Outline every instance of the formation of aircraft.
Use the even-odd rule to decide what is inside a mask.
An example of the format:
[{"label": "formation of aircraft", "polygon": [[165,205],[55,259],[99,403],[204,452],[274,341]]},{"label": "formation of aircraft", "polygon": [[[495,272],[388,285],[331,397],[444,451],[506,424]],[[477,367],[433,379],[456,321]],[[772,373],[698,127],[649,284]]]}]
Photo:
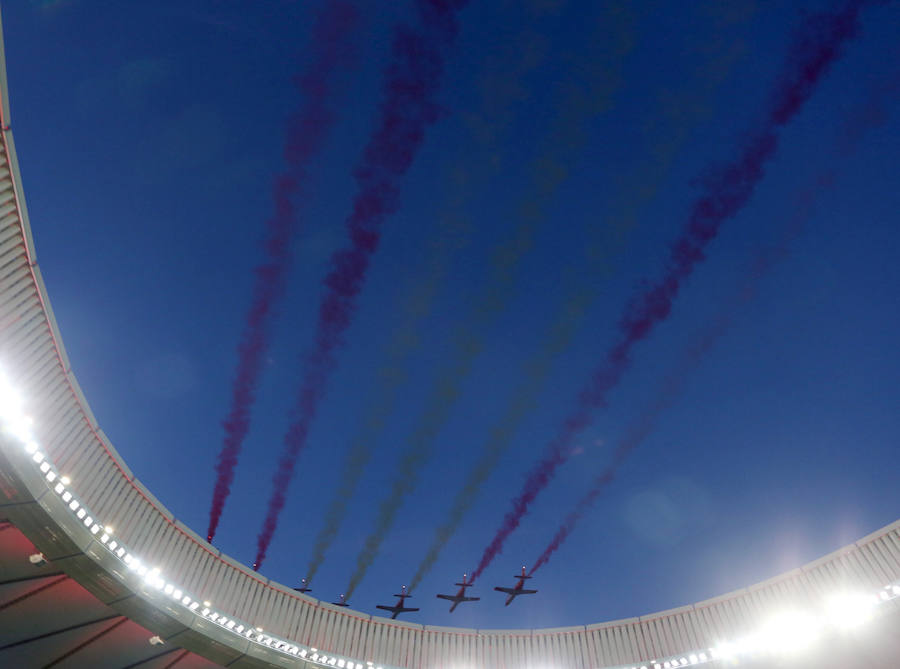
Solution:
[{"label": "formation of aircraft", "polygon": [[405,599],[406,599],[412,596],[407,593],[407,586],[403,585],[401,588],[401,594],[394,594],[398,599],[394,606],[382,605],[376,605],[376,608],[392,612],[391,619],[395,619],[399,613],[414,612],[419,611],[419,608],[404,607]]},{"label": "formation of aircraft", "polygon": [[449,610],[452,613],[460,602],[479,601],[480,597],[468,597],[465,593],[467,588],[472,586],[472,582],[467,582],[467,574],[463,574],[462,582],[455,583],[459,588],[456,595],[438,594],[435,597],[454,602]]},{"label": "formation of aircraft", "polygon": [[[536,589],[524,589],[524,582],[532,577],[526,574],[526,567],[522,566],[521,573],[514,576],[517,581],[513,587],[495,586],[494,590],[508,595],[505,603],[507,607],[517,596],[538,593]],[[463,574],[462,581],[453,585],[460,586],[455,595],[445,594],[437,594],[436,597],[452,602],[449,612],[453,612],[459,604],[464,602],[479,601],[480,597],[467,596],[466,590],[473,586],[473,580],[468,580],[468,574]],[[400,613],[417,612],[419,608],[405,606],[405,600],[411,597],[407,590],[407,585],[402,585],[400,594],[394,594],[399,600],[392,606],[378,604],[376,608],[382,610],[392,612],[391,619],[396,619]],[[299,586],[292,589],[302,593],[311,592],[308,579],[302,578]],[[345,594],[340,594],[338,601],[332,602],[335,606],[346,607],[350,606],[346,601]]]},{"label": "formation of aircraft", "polygon": [[510,588],[497,586],[493,590],[505,593],[508,595],[505,604],[507,607],[517,596],[537,593],[537,590],[527,589],[523,588],[525,580],[532,578],[526,574],[526,567],[522,566],[520,574],[513,577],[518,579],[518,580],[514,587]]}]

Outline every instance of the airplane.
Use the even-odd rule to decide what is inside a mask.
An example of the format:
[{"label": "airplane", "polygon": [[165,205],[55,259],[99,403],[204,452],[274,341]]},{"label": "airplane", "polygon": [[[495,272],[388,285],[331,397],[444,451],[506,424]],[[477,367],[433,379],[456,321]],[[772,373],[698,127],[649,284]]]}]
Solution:
[{"label": "airplane", "polygon": [[522,566],[521,574],[513,577],[519,580],[513,588],[499,587],[495,587],[494,590],[508,594],[505,606],[508,606],[518,595],[532,594],[537,593],[537,590],[523,589],[523,586],[526,579],[533,578],[530,576],[526,575],[526,567]]},{"label": "airplane", "polygon": [[301,578],[301,586],[297,588],[293,588],[293,590],[303,593],[312,591],[308,584],[308,580],[305,578]]},{"label": "airplane", "polygon": [[466,582],[467,574],[464,574],[462,581],[454,584],[461,587],[459,589],[455,595],[437,594],[436,597],[450,601],[454,602],[453,603],[449,611],[452,613],[460,602],[476,601],[480,600],[480,597],[469,597],[465,596],[466,587],[467,588],[472,586],[472,582]]},{"label": "airplane", "polygon": [[346,603],[345,598],[345,594],[341,594],[339,597],[339,601],[335,602],[332,602],[332,604],[343,607],[349,607],[349,604]]},{"label": "airplane", "polygon": [[407,592],[407,586],[404,584],[401,588],[401,594],[394,594],[395,597],[399,598],[399,600],[394,606],[380,605],[376,605],[376,608],[392,612],[391,619],[395,619],[399,613],[414,612],[419,611],[419,608],[403,607],[405,599],[411,597]]}]

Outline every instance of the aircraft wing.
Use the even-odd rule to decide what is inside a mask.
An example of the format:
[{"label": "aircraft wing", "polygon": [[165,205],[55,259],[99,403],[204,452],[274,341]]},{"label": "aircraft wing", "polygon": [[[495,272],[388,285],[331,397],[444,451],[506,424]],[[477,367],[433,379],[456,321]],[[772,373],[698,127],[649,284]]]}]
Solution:
[{"label": "aircraft wing", "polygon": [[460,597],[456,597],[451,595],[441,594],[437,594],[436,597],[450,601],[461,601]]},{"label": "aircraft wing", "polygon": [[512,595],[521,594],[522,590],[516,590],[515,588],[496,586],[493,590],[497,591]]},{"label": "aircraft wing", "polygon": [[396,619],[399,613],[403,611],[402,607],[395,607],[384,605],[376,605],[376,608],[383,610],[392,612],[391,619]]},{"label": "aircraft wing", "polygon": [[538,592],[538,590],[532,589],[521,589],[517,591],[517,594],[521,595],[528,594],[534,594]]},{"label": "aircraft wing", "polygon": [[376,608],[387,611],[391,611],[392,613],[391,619],[397,619],[398,614],[402,613],[413,612],[419,611],[419,608],[404,607],[398,606],[376,605]]}]

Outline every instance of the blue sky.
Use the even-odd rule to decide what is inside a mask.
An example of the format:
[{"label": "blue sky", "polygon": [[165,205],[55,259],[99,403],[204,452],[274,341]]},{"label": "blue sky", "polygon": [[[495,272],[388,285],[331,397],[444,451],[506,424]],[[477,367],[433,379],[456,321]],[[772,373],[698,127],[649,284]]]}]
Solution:
[{"label": "blue sky", "polygon": [[[345,486],[345,456],[366,415],[384,394],[383,368],[395,337],[414,334],[418,343],[403,359],[396,403],[368,445],[373,457],[352,493],[351,509],[313,582],[314,594],[330,601],[344,589],[435,385],[460,369],[460,331],[481,347],[449,411],[376,559],[350,601],[369,613],[412,577],[461,483],[531,369],[563,304],[577,303],[571,338],[544,360],[550,370],[476,503],[416,591],[414,622],[500,628],[568,625],[638,615],[703,599],[784,572],[896,520],[900,300],[897,157],[900,153],[900,118],[890,113],[874,128],[860,122],[858,110],[874,98],[889,112],[896,108],[896,2],[864,10],[861,30],[790,125],[746,208],[726,223],[677,297],[670,317],[634,349],[632,365],[529,514],[474,589],[483,599],[452,614],[434,596],[475,566],[511,501],[612,342],[625,305],[661,275],[706,173],[729,159],[757,121],[787,54],[791,29],[828,2],[599,3],[532,0],[473,3],[460,12],[456,43],[442,49],[446,67],[438,95],[441,113],[400,184],[399,210],[388,218],[298,468],[263,574],[290,585],[304,577],[333,492]],[[311,27],[320,3],[123,3],[76,1],[5,4],[3,20],[13,126],[39,261],[73,368],[101,425],[136,474],[180,520],[204,533],[242,331],[283,154],[286,122],[303,101],[291,79],[309,63]],[[331,254],[342,245],[355,185],[352,173],[376,121],[394,25],[417,22],[410,2],[363,5],[350,64],[335,81],[337,121],[297,198],[293,265],[272,336],[248,435],[215,545],[249,565],[314,329]],[[665,408],[590,513],[532,582],[541,592],[506,609],[493,587],[536,558],[619,443],[669,388]],[[505,265],[496,256],[531,221],[531,244]],[[435,275],[434,299],[410,318],[409,298]],[[695,359],[688,352],[719,325],[711,350]],[[491,290],[498,296],[487,316],[472,311]],[[784,255],[761,274],[753,266],[776,250]],[[846,150],[847,122],[867,131]],[[811,190],[823,173],[834,171],[834,185]],[[497,266],[508,272],[508,283],[496,284]]]}]

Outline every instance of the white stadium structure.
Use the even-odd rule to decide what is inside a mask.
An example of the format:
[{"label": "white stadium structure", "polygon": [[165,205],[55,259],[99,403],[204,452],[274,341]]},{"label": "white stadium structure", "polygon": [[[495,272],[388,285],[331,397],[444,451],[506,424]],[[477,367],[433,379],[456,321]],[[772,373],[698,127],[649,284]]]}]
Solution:
[{"label": "white stadium structure", "polygon": [[179,521],[135,476],[99,427],[74,375],[54,318],[34,248],[10,124],[5,63],[0,61],[2,93],[0,160],[0,563],[0,667],[230,667],[447,668],[600,668],[669,669],[682,666],[829,666],[900,667],[900,521],[816,561],[772,579],[712,599],[635,618],[565,628],[502,630],[440,627],[395,621],[319,601],[268,579],[217,550]]}]

